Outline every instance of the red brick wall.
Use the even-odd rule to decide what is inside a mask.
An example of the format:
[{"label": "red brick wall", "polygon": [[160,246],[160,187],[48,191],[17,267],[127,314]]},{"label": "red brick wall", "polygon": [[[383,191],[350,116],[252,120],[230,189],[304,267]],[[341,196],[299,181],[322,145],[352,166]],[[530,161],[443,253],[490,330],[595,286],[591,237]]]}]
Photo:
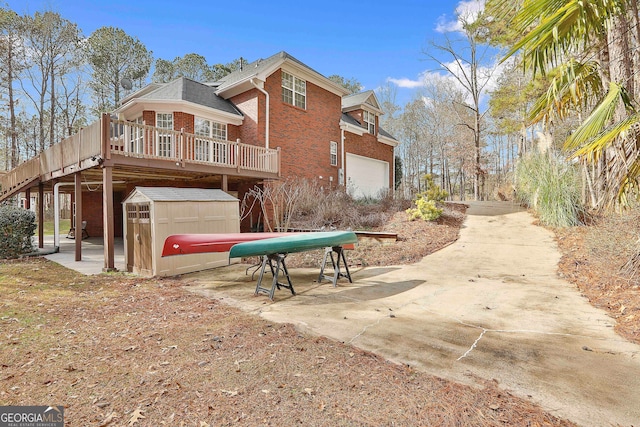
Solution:
[{"label": "red brick wall", "polygon": [[238,126],[229,124],[228,126],[227,124],[227,140],[230,141],[235,141],[239,138],[241,138],[240,133],[240,127]]},{"label": "red brick wall", "polygon": [[357,120],[361,125],[363,124],[362,111],[361,109],[357,110],[356,110],[348,112],[347,114],[351,116]]},{"label": "red brick wall", "polygon": [[[97,191],[88,191],[83,188],[82,199],[82,219],[87,222],[87,226],[86,230],[91,237],[102,237],[104,232],[103,221],[103,216],[102,187],[98,187]],[[114,192],[113,196],[114,220],[114,234],[117,238],[123,236],[122,221],[122,202],[124,198],[124,194],[120,192]]]},{"label": "red brick wall", "polygon": [[194,134],[194,115],[180,112],[173,112],[174,124],[174,130],[179,131],[184,128],[184,132]]},{"label": "red brick wall", "polygon": [[[243,112],[244,116],[242,127],[233,126],[237,132],[234,138],[228,137],[229,140],[234,140],[240,138],[242,143],[264,147],[265,143],[265,124],[264,120],[265,102],[265,96],[255,89],[253,89],[231,98],[231,101]],[[230,129],[232,126],[228,126]]]},{"label": "red brick wall", "polygon": [[312,179],[320,182],[324,185],[329,186],[329,176],[333,177],[332,185],[336,185],[338,181],[338,167],[330,165],[330,141],[337,142],[339,150],[341,134],[339,124],[341,113],[341,97],[319,87],[308,81],[306,87],[306,109],[299,108],[282,101],[281,86],[281,71],[277,71],[267,78],[265,89],[269,92],[271,109],[270,142],[270,148],[282,147],[282,177],[295,177]]},{"label": "red brick wall", "polygon": [[154,111],[145,110],[144,112],[143,110],[143,120],[145,124],[146,125],[151,126],[155,126],[156,118],[156,112]]}]

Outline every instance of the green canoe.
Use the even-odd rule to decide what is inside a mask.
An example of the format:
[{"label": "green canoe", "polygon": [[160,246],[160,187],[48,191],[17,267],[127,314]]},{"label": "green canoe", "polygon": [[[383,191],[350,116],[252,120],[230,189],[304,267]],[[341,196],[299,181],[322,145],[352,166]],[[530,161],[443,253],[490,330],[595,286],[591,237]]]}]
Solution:
[{"label": "green canoe", "polygon": [[234,258],[275,254],[282,254],[299,252],[326,247],[332,247],[341,246],[346,244],[357,243],[357,237],[354,232],[342,231],[336,231],[334,232],[318,232],[302,233],[284,237],[279,237],[254,241],[239,243],[231,247],[229,257]]}]

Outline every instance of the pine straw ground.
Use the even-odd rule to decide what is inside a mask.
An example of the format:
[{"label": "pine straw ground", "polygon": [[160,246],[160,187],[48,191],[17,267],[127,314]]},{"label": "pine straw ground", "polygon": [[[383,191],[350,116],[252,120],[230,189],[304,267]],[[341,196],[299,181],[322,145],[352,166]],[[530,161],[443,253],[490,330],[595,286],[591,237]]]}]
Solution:
[{"label": "pine straw ground", "polygon": [[[573,426],[498,387],[494,382],[477,379],[477,388],[440,379],[347,345],[319,337],[303,335],[289,325],[274,324],[221,303],[186,291],[179,279],[142,279],[120,274],[84,276],[42,259],[0,263],[0,405],[64,405],[66,426],[295,426],[507,426]],[[408,222],[398,215],[388,225],[397,228],[401,241],[397,244],[406,262],[414,260],[413,251],[424,250],[422,242],[447,234],[440,243],[441,247],[455,240],[463,216],[450,210],[439,224]],[[569,279],[595,283],[600,265],[592,264],[592,253],[583,253],[580,238],[589,239],[587,230],[580,228],[559,235],[560,246],[579,262],[565,257],[562,270]],[[611,308],[618,318],[637,314],[638,289],[623,293],[597,285],[596,295],[605,295],[607,299],[592,299],[598,305]],[[363,263],[398,262],[380,255],[371,247],[357,256]],[[416,232],[422,236],[419,241],[410,240]],[[623,298],[624,311],[615,298]]]},{"label": "pine straw ground", "polygon": [[595,218],[589,226],[576,227],[565,229],[555,230],[558,243],[562,256],[559,268],[562,276],[576,285],[582,294],[588,298],[592,305],[606,310],[610,316],[616,319],[616,331],[630,341],[640,344],[640,276],[637,263],[635,269],[624,266],[629,260],[640,253],[639,239],[640,223],[640,208],[636,208],[621,214],[616,214],[601,218]]}]

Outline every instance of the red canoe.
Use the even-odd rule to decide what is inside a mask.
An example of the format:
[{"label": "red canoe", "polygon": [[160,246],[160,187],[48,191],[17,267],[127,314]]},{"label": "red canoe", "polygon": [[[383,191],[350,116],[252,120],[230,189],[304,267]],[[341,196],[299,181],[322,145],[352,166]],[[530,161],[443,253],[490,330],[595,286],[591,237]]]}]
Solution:
[{"label": "red canoe", "polygon": [[211,234],[181,234],[171,235],[166,238],[162,252],[162,256],[218,252],[228,252],[235,244],[290,235],[298,233],[270,232],[264,232],[262,233],[233,233]]}]

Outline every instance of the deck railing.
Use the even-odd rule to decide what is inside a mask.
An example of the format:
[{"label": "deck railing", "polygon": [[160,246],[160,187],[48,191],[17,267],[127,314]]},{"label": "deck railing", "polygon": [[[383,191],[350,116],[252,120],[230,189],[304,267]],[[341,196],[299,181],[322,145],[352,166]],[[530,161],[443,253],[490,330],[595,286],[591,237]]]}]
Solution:
[{"label": "deck railing", "polygon": [[206,164],[250,171],[277,174],[279,170],[279,150],[244,144],[239,141],[226,141],[179,131],[154,127],[127,121],[108,119],[108,140],[103,146],[102,137],[101,121],[96,122],[44,151],[36,157],[24,162],[0,177],[0,199],[15,189],[39,177],[51,178],[77,171],[76,166],[81,167],[83,161],[98,156],[105,156],[105,146],[111,155],[116,154],[127,156],[154,159],[168,159],[176,162]]},{"label": "deck railing", "polygon": [[78,165],[83,160],[88,159],[101,153],[101,131],[100,122],[98,121],[85,128],[83,128],[77,133],[63,140],[59,143],[40,153],[40,173],[43,175],[58,171],[62,171],[74,165]]},{"label": "deck railing", "polygon": [[111,153],[144,158],[169,159],[174,161],[210,164],[231,167],[241,170],[247,170],[271,173],[278,173],[279,163],[279,151],[242,143],[238,141],[227,141],[170,129],[166,129],[120,120],[110,120]]},{"label": "deck railing", "polygon": [[40,164],[40,160],[38,156],[22,163],[17,167],[10,171],[0,177],[0,186],[2,190],[7,189],[15,188],[39,176]]}]

